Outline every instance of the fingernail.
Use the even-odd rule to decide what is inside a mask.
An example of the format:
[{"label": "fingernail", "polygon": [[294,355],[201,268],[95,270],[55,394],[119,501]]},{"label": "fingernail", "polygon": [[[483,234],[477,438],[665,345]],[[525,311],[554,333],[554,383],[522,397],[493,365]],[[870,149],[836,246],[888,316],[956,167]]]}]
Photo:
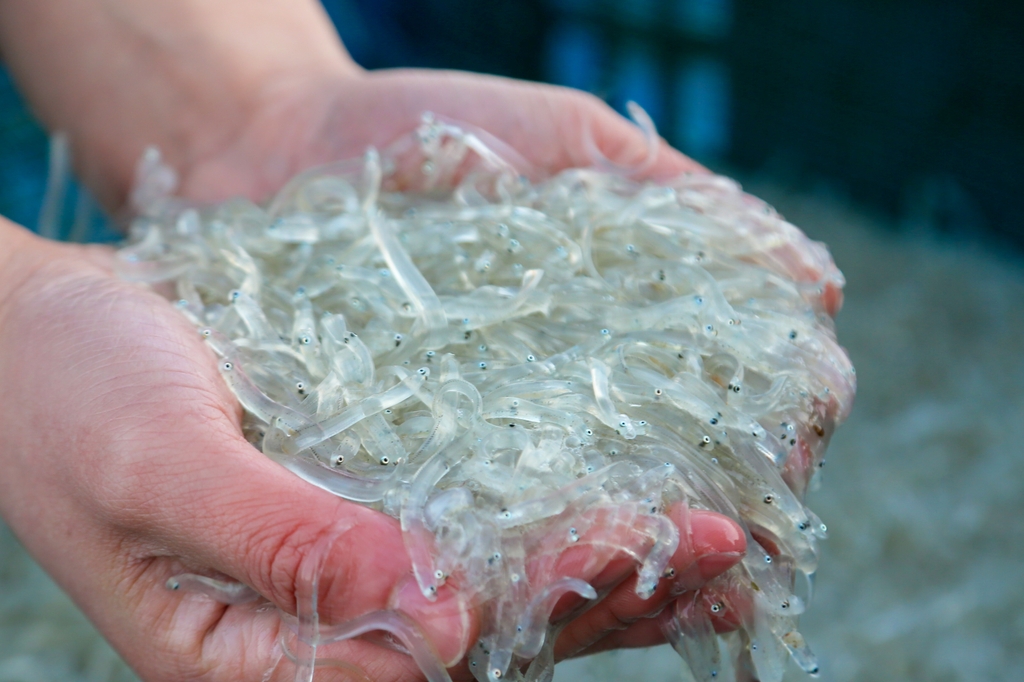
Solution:
[{"label": "fingernail", "polygon": [[740,553],[731,552],[707,555],[698,559],[697,564],[698,569],[702,577],[706,581],[711,580],[736,565],[744,555]]},{"label": "fingernail", "polygon": [[389,601],[389,608],[400,611],[409,616],[421,629],[425,637],[432,643],[445,667],[451,667],[463,658],[468,647],[471,633],[471,620],[468,606],[459,592],[448,584],[438,589],[437,600],[432,602],[425,598],[414,578],[410,576],[395,588]]},{"label": "fingernail", "polygon": [[740,561],[746,548],[745,535],[739,525],[729,518],[719,514],[703,511],[691,512],[690,523],[694,555],[697,559],[697,569],[701,577],[706,581],[718,576]]},{"label": "fingernail", "polygon": [[695,510],[690,513],[690,525],[694,556],[701,557],[717,554],[745,553],[746,549],[746,541],[744,532],[737,523],[727,517],[713,512]]}]

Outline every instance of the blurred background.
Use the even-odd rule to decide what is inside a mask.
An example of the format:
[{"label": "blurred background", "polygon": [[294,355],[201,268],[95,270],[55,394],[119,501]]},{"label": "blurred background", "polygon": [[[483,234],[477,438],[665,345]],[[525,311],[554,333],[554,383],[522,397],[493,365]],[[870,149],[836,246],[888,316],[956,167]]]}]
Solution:
[{"label": "blurred background", "polygon": [[[735,174],[768,173],[792,186],[813,189],[824,185],[898,223],[927,223],[938,230],[972,238],[982,235],[1024,247],[1024,224],[1014,201],[1024,188],[1024,3],[1001,0],[323,0],[353,58],[367,68],[410,66],[463,69],[566,85],[596,93],[621,110],[630,98],[644,106],[668,141],[709,166]],[[0,76],[2,157],[0,168],[0,212],[25,224],[34,225],[46,176],[46,137],[24,109],[10,104],[18,99],[8,76]]]},{"label": "blurred background", "polygon": [[[801,627],[822,659],[824,680],[1024,681],[1024,224],[1020,209],[1024,185],[1024,2],[949,0],[322,0],[354,58],[366,68],[413,66],[464,69],[577,87],[598,94],[621,111],[630,99],[643,105],[668,141],[713,169],[736,177],[816,239],[827,242],[849,282],[838,332],[858,368],[860,386],[854,414],[833,440],[823,489],[811,497],[811,505],[830,526],[814,602]],[[133,679],[67,601],[0,526],[0,682]],[[8,76],[0,71],[0,213],[31,227],[39,223],[48,167],[47,137],[21,105]],[[555,680],[679,680],[679,661],[665,648],[608,654],[560,665]],[[87,196],[70,187],[65,200],[66,223],[52,228],[64,236],[112,241],[118,235],[94,212]]]}]

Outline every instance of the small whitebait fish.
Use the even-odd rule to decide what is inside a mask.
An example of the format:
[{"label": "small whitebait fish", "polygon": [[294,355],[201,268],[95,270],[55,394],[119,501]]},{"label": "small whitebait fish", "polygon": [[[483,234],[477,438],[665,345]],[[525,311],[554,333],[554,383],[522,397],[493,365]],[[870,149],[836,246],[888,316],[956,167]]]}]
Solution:
[{"label": "small whitebait fish", "polygon": [[[229,241],[221,246],[218,254],[229,264],[239,271],[242,276],[240,284],[236,290],[251,298],[259,297],[261,292],[261,275],[259,266],[253,258],[241,245]],[[200,220],[198,214],[194,212],[194,220]],[[192,233],[198,234],[198,231]]]},{"label": "small whitebait fish", "polygon": [[248,330],[248,338],[268,341],[275,340],[279,338],[260,306],[245,290],[237,289],[229,293],[229,300]]},{"label": "small whitebait fish", "polygon": [[797,630],[793,630],[782,635],[782,641],[789,650],[792,657],[799,667],[806,673],[812,676],[816,676],[820,671],[820,667],[817,658],[808,646],[803,636]]},{"label": "small whitebait fish", "polygon": [[673,522],[665,516],[656,515],[638,517],[638,528],[653,540],[653,546],[644,559],[638,571],[638,578],[635,590],[637,595],[644,599],[650,598],[653,594],[680,542],[679,531]]},{"label": "small whitebait fish", "polygon": [[596,590],[588,583],[577,578],[563,577],[549,584],[538,594],[534,596],[517,625],[517,632],[515,654],[530,660],[538,655],[544,643],[544,639],[548,629],[548,621],[557,603],[565,594],[575,593],[587,600],[595,600],[598,596]]},{"label": "small whitebait fish", "polygon": [[399,384],[377,395],[368,397],[327,420],[298,429],[298,434],[295,440],[295,447],[300,450],[310,447],[350,428],[360,421],[401,403],[414,395],[416,389],[425,382],[430,370],[426,368],[410,374]]},{"label": "small whitebait fish", "polygon": [[317,243],[320,239],[320,232],[317,225],[310,216],[296,215],[277,219],[267,227],[267,236],[271,239],[287,243]]},{"label": "small whitebait fish", "polygon": [[[636,563],[636,594],[647,599],[662,585],[680,597],[665,624],[665,636],[701,682],[778,681],[789,657],[811,675],[819,666],[796,626],[811,590],[795,595],[797,580],[811,584],[826,528],[801,499],[835,428],[849,413],[857,378],[831,323],[844,280],[825,250],[726,177],[692,173],[658,184],[632,180],[657,156],[658,138],[648,117],[634,113],[651,146],[638,168],[622,168],[595,154],[595,169],[572,169],[532,184],[525,161],[485,133],[433,116],[389,149],[306,171],[290,181],[265,208],[242,200],[193,208],[168,195],[168,172],[148,157],[138,218],[115,267],[126,279],[173,283],[177,304],[217,356],[221,375],[245,410],[243,434],[266,455],[314,486],[398,518],[414,579],[428,600],[449,584],[480,612],[480,634],[467,655],[470,672],[481,682],[550,680],[554,663],[553,645],[564,622],[550,623],[555,604],[570,591],[589,601],[566,619],[604,597],[558,562],[569,548],[584,548],[595,564],[623,556]],[[299,618],[281,614],[296,640],[283,643],[303,682],[315,676],[318,645],[382,629],[401,644],[431,682],[449,679],[432,645],[407,615],[383,610],[326,628],[318,620],[316,589],[326,550],[319,547],[298,576]],[[695,569],[676,573],[669,562],[692,535],[683,505],[721,513],[741,525],[748,547],[739,563],[705,587]],[[257,597],[246,586],[186,574],[171,585],[234,604]],[[721,646],[713,624],[723,611],[741,630]]]},{"label": "small whitebait fish", "polygon": [[310,457],[305,456],[300,452],[291,452],[295,448],[289,447],[287,452],[280,444],[283,439],[281,431],[275,429],[264,438],[264,451],[269,457],[308,482],[336,495],[357,502],[366,504],[380,502],[400,480],[398,468],[381,477],[364,477],[350,472],[339,466],[340,462],[329,450],[324,456]]},{"label": "small whitebait fish", "polygon": [[243,583],[223,581],[195,574],[180,574],[168,579],[165,584],[168,589],[174,591],[182,590],[182,591],[204,595],[220,603],[233,605],[249,603],[260,599],[260,595],[254,590]]},{"label": "small whitebait fish", "polygon": [[516,503],[500,511],[496,517],[495,521],[499,527],[506,528],[530,525],[546,518],[561,514],[569,505],[588,492],[602,487],[605,482],[617,472],[621,472],[628,468],[624,462],[616,462],[577,480],[552,493]]},{"label": "small whitebait fish", "polygon": [[319,429],[315,425],[311,425],[308,418],[296,411],[272,399],[259,389],[237,363],[237,361],[229,358],[221,361],[218,367],[222,375],[244,408],[262,422],[273,425],[278,424],[293,430],[306,429]]},{"label": "small whitebait fish", "polygon": [[718,682],[722,669],[721,651],[710,618],[701,608],[701,595],[699,591],[677,599],[673,607],[672,617],[662,622],[662,631],[668,642],[686,662],[694,679],[700,682]]},{"label": "small whitebait fish", "polygon": [[609,380],[610,370],[603,362],[595,358],[590,358],[589,363],[593,390],[598,409],[598,416],[605,425],[620,434],[629,441],[636,437],[636,430],[631,419],[626,415],[621,413],[615,414],[615,406],[609,394]]},{"label": "small whitebait fish", "polygon": [[431,642],[425,637],[419,627],[406,615],[397,611],[375,611],[338,625],[321,627],[317,637],[320,644],[327,644],[354,638],[372,631],[384,631],[395,637],[413,658],[426,678],[430,682],[452,682],[448,674]]},{"label": "small whitebait fish", "polygon": [[510,589],[499,597],[495,610],[495,615],[489,627],[482,633],[480,641],[484,644],[484,652],[487,656],[486,668],[487,678],[493,682],[499,680],[508,674],[519,638],[519,626],[522,622],[524,613],[529,607],[529,587],[526,575],[526,553],[522,541],[514,541],[505,544],[503,551],[492,557],[501,576],[511,582]]},{"label": "small whitebait fish", "polygon": [[440,333],[447,328],[447,319],[440,301],[430,285],[419,271],[394,234],[390,225],[383,216],[371,215],[368,220],[375,240],[382,255],[403,291],[409,298],[412,306],[420,314],[419,318],[425,330],[434,342],[427,345],[440,345]]},{"label": "small whitebait fish", "polygon": [[460,328],[467,331],[490,327],[503,321],[545,310],[550,304],[550,297],[535,294],[544,274],[544,270],[527,270],[523,275],[522,284],[518,292],[511,296],[502,295],[501,291],[494,288],[488,291],[483,287],[477,289],[469,295],[448,299],[445,305],[445,312],[448,318],[462,320]]}]

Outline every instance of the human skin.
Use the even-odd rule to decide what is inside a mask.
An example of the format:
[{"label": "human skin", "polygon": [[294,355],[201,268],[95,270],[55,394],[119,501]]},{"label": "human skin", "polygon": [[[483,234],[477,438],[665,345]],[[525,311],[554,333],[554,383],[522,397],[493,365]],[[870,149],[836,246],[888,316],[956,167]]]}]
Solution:
[{"label": "human skin", "polygon": [[[167,577],[186,571],[222,574],[250,585],[271,604],[295,614],[297,575],[319,538],[340,532],[320,584],[321,615],[335,622],[394,605],[416,616],[456,678],[468,675],[461,659],[478,626],[475,609],[463,603],[453,582],[430,604],[413,587],[398,525],[393,519],[312,488],[255,451],[241,436],[239,407],[216,371],[215,359],[189,324],[157,293],[113,277],[109,249],[50,243],[0,220],[0,512],[21,540],[144,680],[259,680],[276,658],[277,613],[248,605],[228,606],[166,590]],[[462,73],[406,70],[366,73],[349,59],[317,3],[307,0],[33,0],[0,0],[0,48],[28,100],[46,126],[68,132],[80,174],[112,213],[123,207],[136,161],[146,146],[157,145],[180,178],[180,195],[201,202],[241,195],[262,201],[300,169],[361,153],[369,145],[383,146],[413,128],[424,110],[446,115],[490,131],[519,151],[539,174],[590,163],[582,131],[589,130],[602,154],[627,166],[647,156],[647,146],[638,130],[591,96],[565,89]],[[661,641],[656,619],[672,598],[665,584],[646,602],[635,596],[630,560],[581,550],[563,556],[565,570],[612,591],[602,603],[578,617],[562,633],[555,651],[561,657],[614,647],[645,646]],[[695,511],[682,526],[687,533],[671,565],[706,581],[735,564],[744,548],[743,534],[731,520]],[[371,642],[337,644],[330,654],[362,669],[375,681],[419,679],[411,658]],[[648,175],[666,177],[701,167],[662,143]]]}]

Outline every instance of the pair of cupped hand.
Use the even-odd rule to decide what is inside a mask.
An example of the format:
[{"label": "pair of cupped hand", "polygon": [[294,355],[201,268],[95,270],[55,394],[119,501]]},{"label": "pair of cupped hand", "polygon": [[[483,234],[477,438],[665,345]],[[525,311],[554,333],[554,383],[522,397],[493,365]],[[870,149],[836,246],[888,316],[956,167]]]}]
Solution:
[{"label": "pair of cupped hand", "polygon": [[[441,589],[436,602],[428,602],[417,589],[396,520],[311,487],[256,451],[241,435],[239,406],[218,374],[215,358],[190,323],[154,291],[115,278],[110,249],[45,242],[7,224],[14,247],[0,271],[0,445],[5,467],[0,480],[0,510],[23,542],[144,680],[258,681],[274,663],[280,619],[273,608],[226,604],[166,589],[168,577],[189,571],[222,576],[248,584],[273,605],[294,615],[298,575],[305,558],[327,533],[338,533],[320,581],[319,602],[322,622],[340,622],[378,609],[399,608],[418,621],[455,678],[468,678],[464,657],[479,629],[478,613],[462,600],[455,580]],[[584,130],[606,157],[629,166],[649,153],[642,133],[593,97],[569,90],[467,74],[399,71],[362,75],[343,83],[296,83],[268,98],[229,142],[179,169],[181,195],[196,201],[215,201],[238,195],[264,199],[300,169],[361,153],[368,145],[383,146],[414,128],[423,111],[437,112],[485,129],[514,147],[541,173],[590,164]],[[649,646],[663,641],[659,624],[674,596],[665,583],[646,601],[635,595],[635,564],[625,556],[599,558],[582,546],[566,552],[560,559],[562,572],[586,580],[609,596],[564,628],[555,649],[558,659],[615,647]],[[744,534],[733,521],[712,513],[692,511],[671,567],[706,582],[737,563],[745,549]],[[335,645],[331,655],[345,665],[323,671],[347,679],[357,667],[375,681],[420,679],[411,657],[371,641],[355,640]],[[702,168],[662,143],[646,174],[663,178]],[[568,596],[554,617],[574,606]]]}]

